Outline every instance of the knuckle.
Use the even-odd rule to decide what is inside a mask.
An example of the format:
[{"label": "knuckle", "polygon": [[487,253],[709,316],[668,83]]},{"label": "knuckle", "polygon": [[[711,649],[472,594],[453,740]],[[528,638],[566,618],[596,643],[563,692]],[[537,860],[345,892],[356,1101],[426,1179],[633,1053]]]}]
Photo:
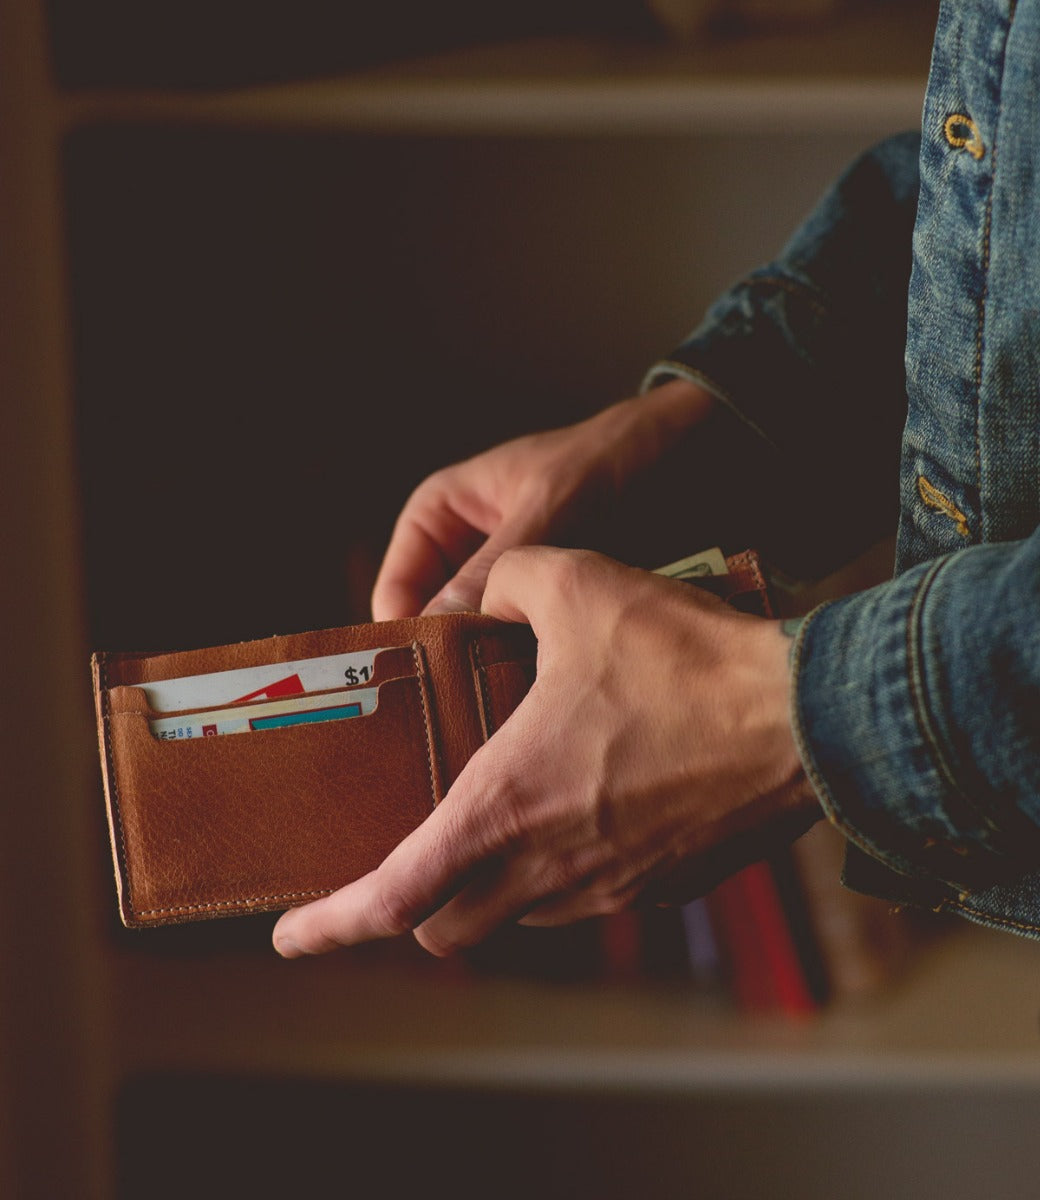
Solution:
[{"label": "knuckle", "polygon": [[581,550],[561,550],[555,552],[547,559],[545,566],[547,581],[559,598],[567,602],[582,602],[587,600],[589,593],[589,575],[596,557],[592,552]]},{"label": "knuckle", "polygon": [[440,484],[435,475],[431,475],[418,484],[408,497],[398,517],[398,526],[413,518],[417,510],[421,509],[440,491]]},{"label": "knuckle", "polygon": [[491,568],[489,582],[502,583],[508,579],[536,579],[548,597],[568,602],[580,601],[587,592],[589,567],[596,557],[592,552],[537,545],[513,545],[502,551]]},{"label": "knuckle", "polygon": [[518,853],[527,847],[530,836],[529,801],[525,790],[516,779],[506,778],[499,782],[492,792],[488,792],[488,801],[483,818],[486,826],[485,841],[490,850],[500,853]]},{"label": "knuckle", "polygon": [[625,910],[629,905],[626,897],[614,891],[594,891],[589,897],[589,904],[593,915],[604,917],[613,916]]},{"label": "knuckle", "polygon": [[514,571],[518,572],[526,570],[532,558],[537,557],[537,550],[533,547],[526,545],[513,545],[502,550],[495,559],[491,566],[489,574],[489,583],[492,576],[497,577]]},{"label": "knuckle", "polygon": [[485,544],[470,557],[457,573],[453,582],[456,587],[463,586],[475,591],[476,598],[479,602],[482,593],[498,560],[502,554],[495,546]]},{"label": "knuckle", "polygon": [[[464,849],[468,861],[478,861],[484,858],[519,851],[527,845],[532,817],[529,788],[522,777],[522,754],[511,746],[505,746],[497,761],[486,768],[483,761],[471,760],[465,782],[465,797],[442,807],[444,824],[443,841]],[[434,853],[442,852],[436,847]]]},{"label": "knuckle", "polygon": [[579,893],[595,886],[594,881],[598,873],[600,856],[597,848],[582,847],[568,850],[545,848],[533,859],[533,868],[538,877],[543,880],[547,891],[557,894]]},{"label": "knuckle", "polygon": [[410,516],[431,506],[439,506],[446,496],[452,492],[457,472],[455,466],[448,466],[431,473],[418,484],[409,497],[401,514]]},{"label": "knuckle", "polygon": [[414,494],[428,495],[432,493],[436,493],[457,474],[456,464],[441,467],[427,475],[417,486]]},{"label": "knuckle", "polygon": [[370,925],[389,937],[399,936],[411,930],[417,922],[419,914],[413,901],[401,891],[377,891],[368,904],[368,917]]},{"label": "knuckle", "polygon": [[523,494],[524,507],[528,509],[533,516],[543,516],[557,507],[559,487],[551,471],[531,475],[526,479]]}]

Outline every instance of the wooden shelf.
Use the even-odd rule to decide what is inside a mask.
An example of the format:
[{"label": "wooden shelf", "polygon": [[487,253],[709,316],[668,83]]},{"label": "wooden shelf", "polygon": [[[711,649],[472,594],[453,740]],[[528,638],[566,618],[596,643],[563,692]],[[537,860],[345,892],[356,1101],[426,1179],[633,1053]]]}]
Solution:
[{"label": "wooden shelf", "polygon": [[[11,247],[0,282],[13,319],[0,326],[0,369],[5,393],[30,400],[7,407],[8,573],[27,582],[8,615],[8,667],[41,702],[9,689],[8,775],[12,823],[3,873],[7,970],[0,991],[0,1194],[110,1197],[126,1173],[116,1123],[138,1096],[145,1125],[157,1095],[184,1074],[273,1079],[583,1093],[578,1124],[598,1093],[673,1096],[740,1095],[731,1125],[708,1125],[708,1148],[726,1185],[712,1188],[706,1152],[687,1165],[688,1123],[664,1144],[674,1172],[716,1194],[759,1194],[749,1177],[764,1161],[779,1194],[838,1195],[889,1147],[865,1132],[857,1095],[888,1116],[897,1106],[873,1103],[874,1094],[903,1089],[910,1102],[894,1119],[913,1152],[932,1126],[920,1114],[921,1091],[944,1089],[993,1150],[996,1166],[968,1180],[999,1195],[1007,1165],[1032,1180],[1033,1108],[1018,1104],[1018,1088],[1040,1093],[1040,947],[1012,936],[965,929],[923,952],[911,971],[868,1002],[839,1006],[801,1022],[749,1018],[718,996],[661,984],[556,985],[467,975],[373,951],[289,964],[260,949],[158,953],[150,940],[111,939],[111,886],[99,840],[96,760],[84,684],[81,516],[74,480],[76,356],[71,346],[65,236],[77,215],[62,175],[61,137],[97,125],[177,126],[301,133],[596,137],[840,134],[804,140],[799,159],[785,142],[764,158],[802,183],[807,164],[823,174],[831,158],[920,121],[935,0],[882,0],[810,33],[712,40],[687,48],[559,38],[480,48],[355,72],[344,78],[218,91],[54,90],[44,3],[5,5],[0,39],[4,229]],[[803,1144],[781,1120],[793,1095],[823,1098],[839,1182],[814,1189],[798,1168],[785,1190],[782,1151],[804,1157]],[[710,184],[723,188],[749,157],[739,139],[706,187],[696,159],[667,177],[674,225],[685,229],[691,190],[709,194],[694,216],[718,211]],[[182,1156],[210,1171],[204,1152],[154,1121],[164,1145],[147,1161],[151,1179]],[[617,1145],[656,1168],[660,1145],[656,1110],[642,1127],[626,1121]],[[653,281],[683,309],[692,308],[682,260],[672,282]],[[653,274],[639,238],[619,275]],[[961,1149],[943,1108],[936,1154]],[[959,1101],[986,1087],[1009,1098],[1002,1108]],[[591,324],[602,325],[614,293],[593,297]],[[740,237],[757,245],[773,232],[740,224]],[[865,1144],[860,1160],[851,1151],[842,1122]],[[666,306],[634,305],[655,326]],[[712,288],[723,264],[697,264]],[[532,1146],[543,1126],[533,1122],[518,1132]],[[634,140],[608,154],[636,161]],[[908,1184],[856,1194],[908,1195]],[[247,1154],[264,1168],[250,1127]],[[200,1173],[192,1193],[214,1194]],[[917,1191],[930,1174],[906,1171]],[[733,1173],[749,1160],[747,1187]],[[608,170],[589,186],[612,186]],[[532,213],[550,210],[535,194]],[[854,1104],[834,1105],[839,1089]]]},{"label": "wooden shelf", "polygon": [[566,39],[542,39],[459,51],[357,72],[341,78],[213,91],[84,91],[65,95],[60,116],[67,128],[102,122],[198,124],[269,129],[456,134],[693,134],[722,131],[789,132],[887,131],[919,123],[934,15],[930,5],[907,3],[868,7],[810,33],[708,38],[690,47]]},{"label": "wooden shelf", "polygon": [[860,1089],[1040,1085],[1040,1054],[1037,1047],[1039,945],[1005,935],[970,928],[957,931],[922,953],[911,971],[868,1001],[839,1005],[806,1020],[754,1018],[736,1011],[717,995],[699,993],[691,986],[588,984],[579,986],[449,975],[430,969],[359,963],[349,954],[289,964],[255,953],[191,959],[121,953],[115,965],[112,1002],[125,1072],[182,1071],[509,1089],[603,1089],[655,1092],[839,1087]]}]

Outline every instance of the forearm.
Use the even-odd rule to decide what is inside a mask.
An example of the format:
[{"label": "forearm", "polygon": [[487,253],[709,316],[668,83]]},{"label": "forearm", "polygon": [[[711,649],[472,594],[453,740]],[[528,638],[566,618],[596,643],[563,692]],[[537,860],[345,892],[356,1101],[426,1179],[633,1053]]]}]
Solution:
[{"label": "forearm", "polygon": [[591,419],[599,438],[617,447],[613,484],[619,494],[631,478],[660,461],[673,445],[692,429],[706,422],[718,406],[714,395],[704,386],[684,378],[665,379],[642,395],[621,401]]}]

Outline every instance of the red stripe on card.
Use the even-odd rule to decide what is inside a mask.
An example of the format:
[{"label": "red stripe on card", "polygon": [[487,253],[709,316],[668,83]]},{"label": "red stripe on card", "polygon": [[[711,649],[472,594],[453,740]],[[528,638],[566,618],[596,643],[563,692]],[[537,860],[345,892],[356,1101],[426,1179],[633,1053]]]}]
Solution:
[{"label": "red stripe on card", "polygon": [[286,696],[303,694],[305,690],[298,674],[294,674],[230,702],[234,704],[265,698],[275,699]]}]

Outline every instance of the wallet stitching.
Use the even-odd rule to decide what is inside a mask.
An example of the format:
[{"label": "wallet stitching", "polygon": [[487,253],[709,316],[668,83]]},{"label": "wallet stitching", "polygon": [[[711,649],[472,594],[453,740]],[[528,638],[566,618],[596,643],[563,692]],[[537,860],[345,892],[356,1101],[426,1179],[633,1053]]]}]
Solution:
[{"label": "wallet stitching", "polygon": [[108,772],[108,780],[110,795],[110,807],[113,813],[119,841],[120,874],[125,887],[127,907],[134,912],[133,889],[129,868],[124,826],[122,817],[118,778],[112,747],[113,743],[108,684],[108,663],[105,657],[99,655],[99,685],[101,696],[102,717],[105,728],[105,753]]},{"label": "wallet stitching", "polygon": [[[209,911],[263,903],[320,897],[332,894],[334,888],[325,888],[236,898],[227,900],[217,900],[134,911],[137,917],[159,916],[167,914]],[[426,727],[426,744],[431,793],[431,807],[436,807],[436,788],[431,745],[431,726],[425,693],[424,678],[418,643],[412,642],[412,651]]]},{"label": "wallet stitching", "polygon": [[331,894],[336,889],[326,888],[286,893],[244,897],[220,901],[209,901],[136,911],[138,917],[228,908],[241,905],[308,898],[315,898]]},{"label": "wallet stitching", "polygon": [[[170,914],[209,911],[263,903],[320,897],[331,894],[335,889],[329,888],[217,900],[147,909],[137,909],[132,898],[126,846],[114,760],[112,753],[112,737],[108,698],[106,663],[101,659],[99,677],[102,694],[103,717],[106,725],[105,749],[109,770],[112,805],[115,815],[119,838],[122,873],[126,883],[128,907],[135,917],[140,918]],[[424,683],[424,674],[418,643],[413,641],[411,648],[426,728],[426,746],[431,798],[431,807],[435,807],[437,796],[431,743],[432,733]]]},{"label": "wallet stitching", "polygon": [[471,670],[473,674],[481,705],[480,713],[484,740],[487,741],[495,731],[492,724],[492,715],[489,694],[487,688],[487,673],[482,659],[479,641],[475,640],[470,645],[471,661]]},{"label": "wallet stitching", "polygon": [[425,675],[417,641],[412,641],[412,651],[418,682],[426,729],[426,745],[431,794],[431,809],[436,807],[437,801],[437,791],[433,760],[432,742],[433,738],[432,725],[426,695]]},{"label": "wallet stitching", "polygon": [[502,722],[495,721],[495,709],[490,690],[490,667],[518,666],[522,668],[530,664],[533,660],[526,658],[516,658],[485,664],[483,660],[479,641],[475,641],[470,645],[471,667],[479,693],[481,722],[485,741],[489,740],[494,733],[501,727]]}]

